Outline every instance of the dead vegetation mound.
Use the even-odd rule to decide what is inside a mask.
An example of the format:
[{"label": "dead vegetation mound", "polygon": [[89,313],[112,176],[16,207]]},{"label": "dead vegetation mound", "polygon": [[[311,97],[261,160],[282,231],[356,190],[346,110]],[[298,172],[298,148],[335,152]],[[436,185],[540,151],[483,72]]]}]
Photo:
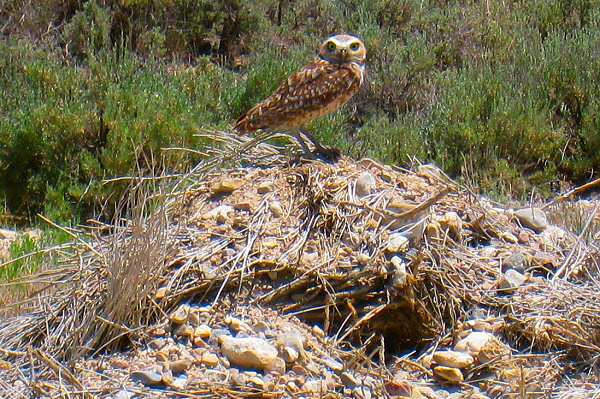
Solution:
[{"label": "dead vegetation mound", "polygon": [[[60,392],[82,392],[103,397],[127,390],[145,395],[254,397],[276,391],[275,398],[329,394],[333,397],[438,397],[436,382],[459,387],[465,397],[505,396],[544,397],[562,391],[566,398],[600,394],[593,384],[598,381],[597,363],[600,353],[600,287],[596,247],[547,221],[543,209],[512,210],[475,196],[432,166],[421,166],[412,171],[395,169],[369,160],[344,159],[335,165],[318,162],[291,162],[276,146],[219,133],[210,134],[224,144],[185,178],[179,178],[169,191],[139,196],[132,217],[115,226],[103,226],[112,233],[81,237],[62,254],[60,265],[17,283],[40,287],[26,312],[0,323],[0,355],[16,368],[6,371],[6,392],[52,396]],[[253,342],[251,360],[238,361],[243,346]],[[186,359],[185,382],[173,377]],[[300,347],[281,336],[299,335]],[[120,356],[126,359],[121,368],[112,363]]]}]

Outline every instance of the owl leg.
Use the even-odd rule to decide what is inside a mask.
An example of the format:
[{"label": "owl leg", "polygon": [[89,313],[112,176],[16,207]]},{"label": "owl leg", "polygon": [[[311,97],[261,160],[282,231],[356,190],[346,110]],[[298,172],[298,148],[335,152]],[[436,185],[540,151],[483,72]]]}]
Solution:
[{"label": "owl leg", "polygon": [[319,143],[311,132],[301,129],[299,131],[300,136],[301,136],[309,140],[314,146],[316,151],[320,152],[321,151],[326,151],[326,148]]},{"label": "owl leg", "polygon": [[334,162],[338,160],[341,155],[340,150],[336,148],[325,147],[319,143],[316,139],[313,134],[308,131],[304,130],[300,130],[301,135],[307,138],[315,147],[315,153],[324,156],[328,160],[330,160]]},{"label": "owl leg", "polygon": [[292,137],[296,140],[301,147],[303,152],[305,156],[310,156],[314,157],[313,153],[308,146],[300,130],[294,130],[290,132]]}]

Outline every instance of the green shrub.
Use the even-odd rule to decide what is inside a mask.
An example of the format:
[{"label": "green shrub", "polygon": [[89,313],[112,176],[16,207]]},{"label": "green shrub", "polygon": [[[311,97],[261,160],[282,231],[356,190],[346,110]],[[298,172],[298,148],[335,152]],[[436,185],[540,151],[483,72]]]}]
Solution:
[{"label": "green shrub", "polygon": [[70,52],[79,57],[88,56],[98,53],[101,50],[108,50],[111,46],[111,40],[110,36],[112,25],[112,16],[109,10],[101,6],[94,0],[90,0],[84,4],[83,8],[74,15],[65,26],[63,32],[63,40],[66,44]]},{"label": "green shrub", "polygon": [[50,247],[64,244],[72,240],[72,237],[62,230],[51,228],[49,229],[39,230],[39,237],[28,233],[21,234],[16,240],[12,242],[9,248],[10,257],[12,262],[0,270],[0,282],[12,280],[24,274],[29,274],[37,271],[42,267],[50,268],[54,259],[42,250]]},{"label": "green shrub", "polygon": [[[120,176],[134,175],[137,167],[149,171],[151,167],[183,170],[192,160],[189,155],[181,152],[161,152],[164,147],[192,147],[198,143],[193,133],[200,127],[208,127],[219,122],[211,113],[213,96],[209,95],[210,74],[197,76],[190,73],[174,78],[159,64],[143,66],[135,57],[110,55],[100,56],[90,60],[90,73],[70,67],[50,58],[43,60],[31,55],[21,54],[9,48],[13,62],[20,64],[5,81],[7,90],[11,95],[0,100],[1,109],[8,116],[0,121],[0,127],[5,134],[0,136],[0,184],[10,212],[32,216],[43,210],[64,220],[88,216],[123,189],[117,185],[101,185],[100,180]],[[202,81],[206,91],[186,96],[192,83],[197,87]]]},{"label": "green shrub", "polygon": [[523,197],[533,188],[546,195],[559,179],[577,183],[593,177],[600,166],[600,82],[600,5],[590,0],[510,2],[390,0],[261,0],[257,2],[193,0],[96,0],[41,3],[34,11],[24,0],[7,0],[0,10],[0,28],[5,39],[0,44],[0,84],[5,95],[0,98],[0,193],[8,213],[32,217],[39,211],[60,219],[81,219],[107,211],[128,185],[124,182],[102,183],[107,179],[153,171],[185,170],[196,161],[189,153],[163,150],[167,147],[199,147],[206,145],[193,134],[204,128],[226,128],[255,103],[265,98],[289,75],[313,59],[317,44],[330,33],[347,32],[361,35],[368,47],[367,81],[357,96],[342,110],[307,126],[326,144],[338,146],[354,157],[372,156],[384,162],[404,165],[416,158],[441,165],[449,173],[479,186],[483,190]]},{"label": "green shrub", "polygon": [[402,117],[392,120],[383,114],[371,118],[357,132],[349,141],[350,153],[357,157],[365,156],[366,155],[375,159],[394,159],[396,163],[403,165],[407,165],[412,163],[414,159],[426,159],[427,153],[423,138],[414,118]]}]

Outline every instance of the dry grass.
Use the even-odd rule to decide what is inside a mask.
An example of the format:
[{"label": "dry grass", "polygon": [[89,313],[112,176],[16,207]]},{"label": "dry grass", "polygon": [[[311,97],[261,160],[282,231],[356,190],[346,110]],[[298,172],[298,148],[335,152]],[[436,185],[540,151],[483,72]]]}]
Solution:
[{"label": "dry grass", "polygon": [[15,318],[20,322],[15,326],[9,322],[2,325],[2,330],[6,332],[16,328],[15,334],[5,333],[3,347],[39,348],[55,358],[64,360],[75,359],[103,350],[112,350],[122,347],[123,343],[161,316],[160,310],[151,301],[152,295],[164,274],[167,261],[172,255],[172,242],[164,208],[159,208],[148,215],[149,194],[139,189],[134,191],[126,206],[132,211],[132,219],[117,221],[110,228],[115,232],[108,236],[93,234],[78,237],[77,241],[67,247],[61,247],[62,257],[60,268],[49,270],[21,279],[18,284],[38,287],[38,293],[44,293],[34,297],[36,309]]},{"label": "dry grass", "polygon": [[569,231],[578,236],[587,243],[597,246],[600,245],[600,209],[596,208],[594,204],[588,201],[580,201],[578,202],[560,202],[549,207],[548,211],[548,215],[551,222]]},{"label": "dry grass", "polygon": [[[294,163],[281,151],[288,150],[264,143],[265,136],[252,139],[216,132],[210,135],[223,143],[188,175],[177,179],[170,192],[139,192],[133,203],[131,217],[108,226],[112,234],[83,237],[62,256],[61,267],[28,279],[51,289],[36,299],[37,309],[0,323],[0,349],[16,365],[34,364],[37,370],[56,374],[64,362],[103,351],[112,352],[143,339],[145,330],[182,301],[194,302],[269,307],[283,314],[294,315],[309,324],[320,324],[332,339],[326,344],[336,351],[353,348],[345,355],[362,364],[377,358],[384,364],[386,357],[400,349],[426,349],[446,345],[471,312],[483,310],[502,322],[506,340],[520,348],[532,348],[557,362],[564,371],[572,361],[583,361],[584,366],[593,369],[600,353],[598,285],[590,273],[566,273],[552,282],[549,278],[569,260],[569,270],[590,271],[596,267],[594,249],[572,235],[556,243],[542,235],[529,234],[526,243],[515,240],[523,230],[510,213],[493,208],[432,169],[422,168],[417,172],[401,171],[366,160],[357,162],[344,158],[334,166],[320,162]],[[511,294],[499,289],[502,261],[517,250],[526,254],[531,274],[525,284]],[[498,372],[508,360],[515,370],[523,361],[530,370],[527,378],[542,384],[547,392],[559,384],[560,378],[543,380],[538,355],[525,351],[522,358],[497,359],[483,366],[480,371],[494,371],[496,378],[510,378]],[[368,196],[357,195],[356,179],[367,171],[374,177],[377,189]],[[394,263],[388,246],[391,234],[401,232],[408,238],[408,248],[397,251]],[[226,193],[214,192],[227,179],[241,184]],[[577,242],[582,256],[570,256],[573,242]],[[258,191],[263,182],[272,185],[268,191]],[[452,212],[458,216],[460,223],[452,225]],[[566,356],[555,356],[555,351],[564,351]],[[70,384],[78,385],[75,374]],[[165,295],[157,298],[159,288]]]},{"label": "dry grass", "polygon": [[506,335],[522,346],[532,346],[545,352],[560,350],[577,359],[582,359],[593,364],[597,363],[600,358],[600,285],[597,281],[584,284],[576,284],[566,281],[549,282],[541,280],[519,291],[505,302],[506,323],[505,328]]}]

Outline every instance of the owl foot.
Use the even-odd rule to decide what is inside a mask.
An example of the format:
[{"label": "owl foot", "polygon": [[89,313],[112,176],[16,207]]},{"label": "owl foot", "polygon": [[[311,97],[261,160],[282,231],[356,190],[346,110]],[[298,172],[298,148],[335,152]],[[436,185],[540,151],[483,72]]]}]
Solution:
[{"label": "owl foot", "polygon": [[[295,136],[301,145],[303,149],[306,154],[312,153],[314,159],[319,159],[325,162],[331,163],[335,163],[341,157],[341,153],[339,149],[331,147],[326,147],[320,144],[316,139],[313,134],[308,131],[300,129],[295,134]],[[304,138],[308,139],[313,145],[315,149],[311,153],[308,149],[308,147],[304,141]]]},{"label": "owl foot", "polygon": [[307,151],[294,154],[290,159],[287,165],[291,167],[300,165],[304,162],[309,161],[319,161],[327,163],[335,163],[341,158],[341,153],[339,149],[335,148],[323,147],[318,148],[313,151]]},{"label": "owl foot", "polygon": [[341,152],[338,148],[330,147],[325,147],[321,146],[321,147],[316,149],[314,152],[318,159],[320,159],[328,163],[335,163],[339,160],[341,156]]}]

